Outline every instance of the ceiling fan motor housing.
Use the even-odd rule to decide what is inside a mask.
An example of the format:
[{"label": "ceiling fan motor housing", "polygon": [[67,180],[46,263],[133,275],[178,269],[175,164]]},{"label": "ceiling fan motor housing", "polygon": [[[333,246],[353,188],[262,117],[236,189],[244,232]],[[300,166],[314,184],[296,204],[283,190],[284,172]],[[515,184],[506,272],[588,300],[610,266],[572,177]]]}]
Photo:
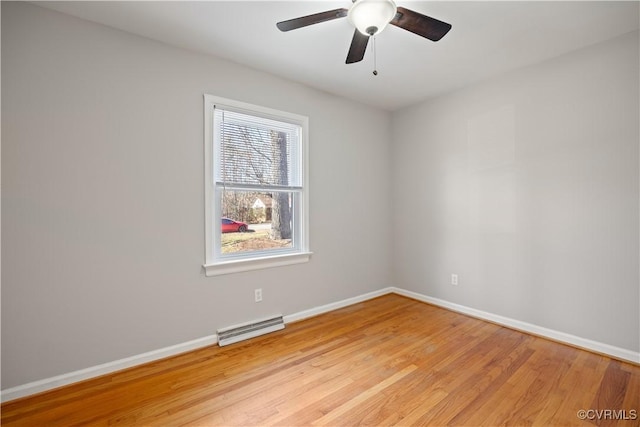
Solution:
[{"label": "ceiling fan motor housing", "polygon": [[371,36],[381,32],[394,17],[396,15],[397,7],[393,0],[357,0],[348,11],[348,20],[364,35]]}]

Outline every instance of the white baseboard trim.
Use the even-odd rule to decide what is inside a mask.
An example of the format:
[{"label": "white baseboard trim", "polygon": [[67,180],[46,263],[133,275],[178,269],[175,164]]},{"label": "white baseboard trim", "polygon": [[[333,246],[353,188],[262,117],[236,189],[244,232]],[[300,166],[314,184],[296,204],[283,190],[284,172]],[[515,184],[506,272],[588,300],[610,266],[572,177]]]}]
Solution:
[{"label": "white baseboard trim", "polygon": [[587,339],[573,335],[498,315],[421,294],[399,288],[391,288],[391,292],[434,305],[479,319],[489,321],[506,327],[546,338],[580,348],[638,364],[640,361],[640,353]]},{"label": "white baseboard trim", "polygon": [[[1,402],[5,402],[51,390],[60,387],[111,373],[146,363],[216,344],[218,336],[214,334],[209,336],[130,357],[45,379],[36,381],[1,391]],[[301,320],[381,296],[392,292],[392,288],[387,288],[321,306],[284,316],[285,324]]]},{"label": "white baseboard trim", "polygon": [[352,305],[372,299],[387,294],[392,293],[394,288],[390,287],[343,300],[296,313],[284,316],[284,320],[285,324],[302,320],[307,318],[312,317]]},{"label": "white baseboard trim", "polygon": [[1,391],[1,402],[5,402],[32,395],[100,376],[161,359],[200,348],[215,344],[217,343],[217,335],[212,335],[202,338],[152,351],[126,358],[45,379],[32,382]]},{"label": "white baseboard trim", "polygon": [[[285,324],[298,321],[322,314],[388,294],[393,293],[424,302],[467,315],[528,333],[544,337],[560,342],[635,363],[640,363],[640,353],[593,341],[568,334],[486,312],[425,295],[395,287],[388,287],[376,291],[284,316]],[[74,383],[104,375],[146,363],[216,344],[218,335],[211,335],[202,338],[84,369],[18,386],[1,391],[1,403],[43,392]]]}]

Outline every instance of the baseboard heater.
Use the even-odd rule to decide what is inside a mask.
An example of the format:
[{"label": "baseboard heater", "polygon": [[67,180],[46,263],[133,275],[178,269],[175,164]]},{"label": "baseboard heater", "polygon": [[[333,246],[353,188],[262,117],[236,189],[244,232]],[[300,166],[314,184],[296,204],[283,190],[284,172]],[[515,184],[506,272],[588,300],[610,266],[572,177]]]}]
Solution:
[{"label": "baseboard heater", "polygon": [[238,342],[279,330],[284,329],[285,326],[282,314],[272,317],[253,321],[242,324],[220,329],[217,332],[218,342],[219,346],[223,346]]}]

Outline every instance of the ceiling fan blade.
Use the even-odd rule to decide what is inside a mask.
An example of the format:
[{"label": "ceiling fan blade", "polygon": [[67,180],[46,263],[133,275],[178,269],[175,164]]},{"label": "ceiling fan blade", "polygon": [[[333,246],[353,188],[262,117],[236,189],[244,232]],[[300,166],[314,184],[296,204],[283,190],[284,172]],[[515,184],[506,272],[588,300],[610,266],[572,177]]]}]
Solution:
[{"label": "ceiling fan blade", "polygon": [[397,12],[395,17],[389,22],[391,24],[433,41],[438,41],[453,27],[449,24],[411,10],[400,7],[397,7]]},{"label": "ceiling fan blade", "polygon": [[349,9],[342,8],[319,13],[279,22],[276,24],[279,29],[284,32],[300,28],[311,25],[345,17],[346,17]]},{"label": "ceiling fan blade", "polygon": [[361,33],[361,32],[356,29],[350,47],[347,57],[346,62],[348,64],[358,62],[362,60],[364,56],[368,42],[370,37]]}]

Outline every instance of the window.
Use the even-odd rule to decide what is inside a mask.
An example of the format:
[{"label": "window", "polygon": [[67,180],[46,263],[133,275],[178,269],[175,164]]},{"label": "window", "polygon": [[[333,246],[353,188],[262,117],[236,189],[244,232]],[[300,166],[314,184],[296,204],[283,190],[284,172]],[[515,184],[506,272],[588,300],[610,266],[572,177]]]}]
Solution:
[{"label": "window", "polygon": [[204,95],[205,145],[205,211],[206,225],[205,274],[209,276],[307,262],[310,256],[308,241],[307,140],[308,117],[302,116],[212,96]]}]

